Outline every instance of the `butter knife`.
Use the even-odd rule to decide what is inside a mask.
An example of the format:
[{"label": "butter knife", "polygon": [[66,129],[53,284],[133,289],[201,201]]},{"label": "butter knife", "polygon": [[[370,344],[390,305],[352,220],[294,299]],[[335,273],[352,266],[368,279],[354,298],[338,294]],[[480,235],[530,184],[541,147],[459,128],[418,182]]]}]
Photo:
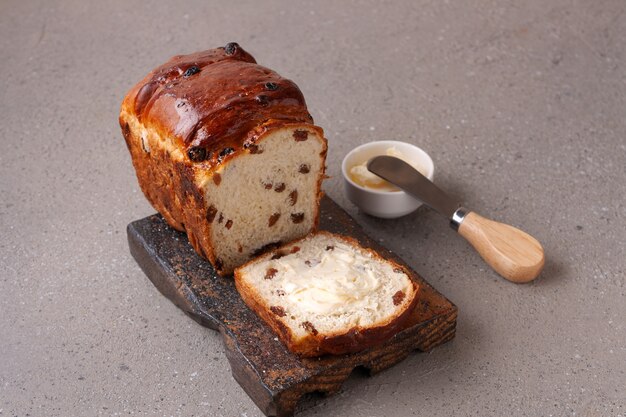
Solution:
[{"label": "butter knife", "polygon": [[485,218],[461,206],[432,182],[409,164],[398,158],[390,156],[378,156],[369,160],[367,164],[368,170],[395,185],[410,195],[420,200],[425,204],[450,219],[450,226],[467,240],[490,266],[503,277],[513,282],[522,283],[531,281],[537,277],[544,266],[545,258],[542,246],[535,238],[515,227]]}]

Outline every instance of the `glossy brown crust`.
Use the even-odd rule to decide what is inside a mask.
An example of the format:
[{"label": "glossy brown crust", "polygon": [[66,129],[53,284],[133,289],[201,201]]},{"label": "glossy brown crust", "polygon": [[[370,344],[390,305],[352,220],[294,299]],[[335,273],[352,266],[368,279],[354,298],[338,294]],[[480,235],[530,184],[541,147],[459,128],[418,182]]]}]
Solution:
[{"label": "glossy brown crust", "polygon": [[284,123],[314,123],[308,112],[304,98],[296,84],[273,71],[257,64],[254,58],[234,42],[225,47],[184,55],[175,56],[151,72],[130,91],[125,98],[122,107],[130,114],[134,114],[144,126],[155,130],[163,137],[174,138],[192,161],[212,166],[224,160],[244,146],[254,141],[254,137],[247,135],[251,130],[269,121]]},{"label": "glossy brown crust", "polygon": [[208,213],[205,205],[203,192],[195,183],[194,167],[187,163],[173,160],[166,149],[158,147],[152,148],[149,153],[143,150],[139,133],[132,130],[122,117],[120,121],[141,189],[148,200],[157,211],[162,215],[169,225],[177,230],[186,232],[192,246],[199,255],[210,260],[214,264],[215,258],[210,240],[210,224],[206,218]]},{"label": "glossy brown crust", "polygon": [[[345,332],[330,334],[311,334],[299,340],[295,336],[289,327],[285,325],[258,294],[254,287],[250,286],[241,276],[242,270],[247,266],[262,259],[254,259],[236,269],[234,273],[236,287],[245,303],[267,323],[291,352],[303,357],[314,357],[326,354],[338,355],[360,351],[381,343],[390,338],[403,328],[404,324],[414,310],[418,300],[419,287],[411,273],[394,261],[383,258],[374,250],[361,246],[359,242],[353,238],[324,231],[319,231],[315,234],[323,234],[340,238],[349,244],[360,247],[365,251],[371,253],[376,259],[392,264],[394,268],[399,268],[408,275],[413,287],[412,299],[407,303],[407,307],[398,316],[390,318],[387,322],[375,327],[365,328],[358,326],[352,328]],[[307,238],[305,237],[276,249],[273,253],[289,253],[287,248]]]}]

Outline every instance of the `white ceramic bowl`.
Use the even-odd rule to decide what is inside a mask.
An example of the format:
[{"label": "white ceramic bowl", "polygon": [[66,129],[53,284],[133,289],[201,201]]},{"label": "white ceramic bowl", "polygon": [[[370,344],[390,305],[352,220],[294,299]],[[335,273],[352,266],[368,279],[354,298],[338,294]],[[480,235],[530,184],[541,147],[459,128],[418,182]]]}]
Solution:
[{"label": "white ceramic bowl", "polygon": [[349,171],[353,166],[358,165],[378,155],[385,155],[387,150],[393,147],[411,161],[415,161],[418,165],[425,168],[423,174],[432,181],[434,177],[434,164],[429,155],[419,147],[405,142],[388,140],[371,142],[356,147],[345,156],[342,162],[342,170],[347,198],[364,212],[373,216],[384,218],[396,218],[409,214],[421,206],[422,202],[407,194],[403,191],[383,191],[366,188],[355,183],[348,175]]}]

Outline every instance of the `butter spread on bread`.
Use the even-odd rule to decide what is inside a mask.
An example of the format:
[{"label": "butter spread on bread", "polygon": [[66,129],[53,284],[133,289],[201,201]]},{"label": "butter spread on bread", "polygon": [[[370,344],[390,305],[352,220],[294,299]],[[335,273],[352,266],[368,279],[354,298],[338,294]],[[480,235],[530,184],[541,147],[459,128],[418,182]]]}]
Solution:
[{"label": "butter spread on bread", "polygon": [[318,232],[263,255],[235,270],[235,284],[244,301],[276,332],[289,350],[302,356],[317,356],[325,354],[342,354],[361,350],[392,337],[402,326],[413,310],[417,299],[418,287],[404,268],[392,261],[383,258],[373,250],[364,248],[354,239],[325,232]]}]

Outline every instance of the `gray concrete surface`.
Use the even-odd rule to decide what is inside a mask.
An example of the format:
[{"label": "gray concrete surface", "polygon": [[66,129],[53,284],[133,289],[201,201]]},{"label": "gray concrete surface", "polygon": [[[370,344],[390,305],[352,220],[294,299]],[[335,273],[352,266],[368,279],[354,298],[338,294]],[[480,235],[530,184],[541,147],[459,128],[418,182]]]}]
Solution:
[{"label": "gray concrete surface", "polygon": [[[623,0],[434,1],[229,1],[1,1],[0,12],[0,416],[195,415],[258,417],[259,411],[231,377],[219,335],[192,322],[154,289],[128,254],[125,233],[126,223],[154,212],[140,193],[117,122],[118,107],[126,90],[152,68],[174,54],[218,46],[235,39],[265,64],[299,83],[317,123],[325,128],[330,142],[328,192],[370,232],[407,261],[460,308],[456,340],[427,354],[415,354],[396,367],[371,378],[355,375],[338,395],[317,402],[301,416],[549,416],[626,416],[626,4]],[[375,139],[402,139],[429,150],[436,163],[436,181],[481,213],[524,227],[544,244],[548,258],[544,274],[531,285],[511,285],[486,268],[477,255],[435,214],[422,209],[400,220],[382,221],[360,214],[343,196],[338,163],[351,147]]]}]

